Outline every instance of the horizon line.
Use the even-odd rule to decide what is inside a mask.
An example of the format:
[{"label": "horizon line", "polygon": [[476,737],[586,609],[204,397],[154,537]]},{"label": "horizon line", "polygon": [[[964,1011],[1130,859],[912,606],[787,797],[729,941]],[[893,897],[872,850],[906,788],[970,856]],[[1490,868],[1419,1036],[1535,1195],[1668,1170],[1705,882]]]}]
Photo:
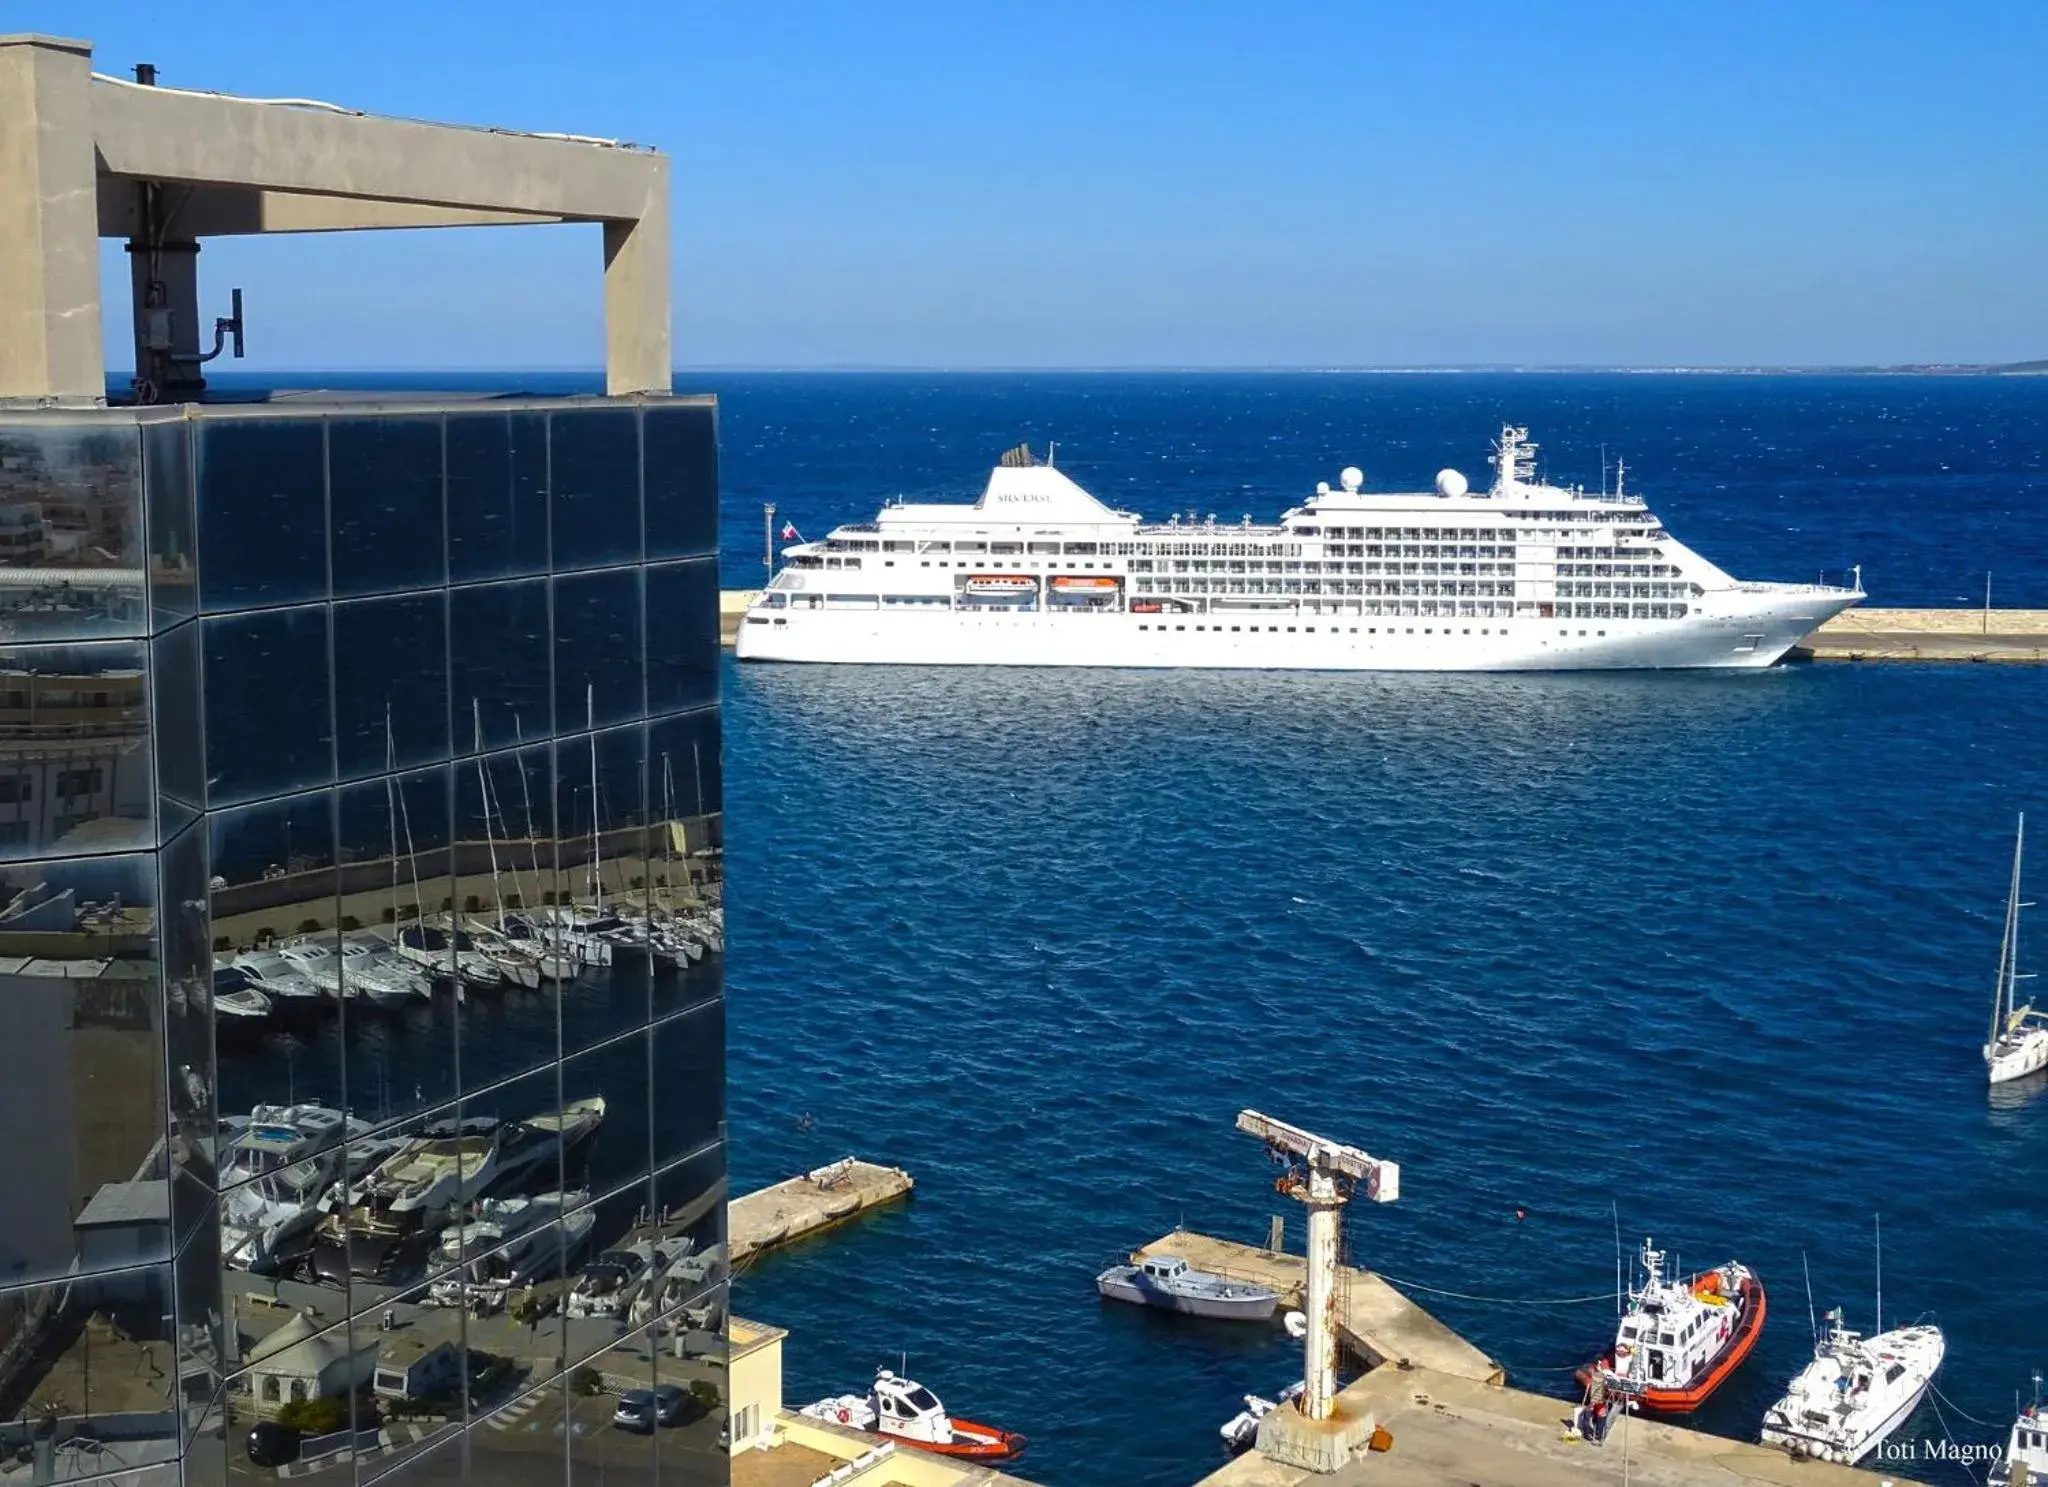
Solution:
[{"label": "horizon line", "polygon": [[[1899,375],[2048,375],[2048,359],[1998,362],[1806,363],[1549,363],[1527,362],[1475,363],[1299,364],[1225,363],[1089,364],[797,363],[757,362],[678,364],[671,369],[674,376],[741,373],[1016,375],[1220,374],[1323,375],[1461,375],[1484,374],[1547,375],[1826,375],[1830,374]],[[567,375],[603,377],[605,368],[600,364],[345,366],[280,366],[261,371],[221,368],[214,377],[259,378],[270,376],[387,375]],[[110,379],[123,369],[109,368]]]}]

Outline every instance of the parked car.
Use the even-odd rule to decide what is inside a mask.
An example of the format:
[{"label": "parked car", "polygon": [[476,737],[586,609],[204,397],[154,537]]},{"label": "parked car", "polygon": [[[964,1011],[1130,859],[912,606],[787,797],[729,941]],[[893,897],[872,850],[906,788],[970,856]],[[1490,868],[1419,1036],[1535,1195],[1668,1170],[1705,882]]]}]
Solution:
[{"label": "parked car", "polygon": [[614,1425],[618,1428],[650,1433],[656,1428],[657,1414],[654,1392],[648,1389],[632,1389],[621,1395],[614,1414]]},{"label": "parked car", "polygon": [[297,1460],[300,1448],[300,1432],[295,1428],[273,1421],[261,1421],[252,1428],[248,1437],[247,1450],[250,1461],[257,1466],[270,1467],[280,1466]]},{"label": "parked car", "polygon": [[651,1391],[658,1423],[664,1426],[672,1426],[684,1419],[694,1402],[684,1390],[674,1385],[658,1385]]}]

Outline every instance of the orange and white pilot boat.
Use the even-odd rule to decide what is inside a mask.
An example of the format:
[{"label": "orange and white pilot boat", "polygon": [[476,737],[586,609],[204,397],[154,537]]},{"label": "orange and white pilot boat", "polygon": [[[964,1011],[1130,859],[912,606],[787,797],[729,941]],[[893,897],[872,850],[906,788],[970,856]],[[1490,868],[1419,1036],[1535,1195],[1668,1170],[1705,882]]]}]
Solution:
[{"label": "orange and white pilot boat", "polygon": [[842,1395],[801,1408],[800,1415],[875,1434],[918,1449],[949,1457],[989,1462],[1008,1462],[1020,1455],[1027,1444],[1025,1436],[948,1415],[936,1396],[917,1382],[881,1368],[867,1396]]},{"label": "orange and white pilot boat", "polygon": [[1664,1278],[1665,1255],[1646,1240],[1640,1253],[1645,1281],[1629,1291],[1629,1306],[1618,1327],[1615,1343],[1607,1355],[1577,1371],[1579,1383],[1590,1390],[1599,1383],[1602,1394],[1619,1396],[1644,1413],[1683,1415],[1698,1409],[1751,1353],[1766,1318],[1766,1295],[1760,1280],[1748,1267],[1733,1261],[1685,1280]]}]

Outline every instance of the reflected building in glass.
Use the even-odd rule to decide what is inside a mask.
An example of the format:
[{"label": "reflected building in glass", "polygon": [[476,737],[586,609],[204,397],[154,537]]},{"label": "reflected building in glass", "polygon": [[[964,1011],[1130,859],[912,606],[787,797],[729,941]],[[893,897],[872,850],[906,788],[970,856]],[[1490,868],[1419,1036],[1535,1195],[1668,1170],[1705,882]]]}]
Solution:
[{"label": "reflected building in glass", "polygon": [[[313,1473],[331,1482],[724,1482],[724,1011],[715,411],[709,399],[649,397],[278,403],[0,413],[0,1195],[0,1481],[178,1484]],[[650,1391],[645,1430],[614,1428],[615,1410]]]}]

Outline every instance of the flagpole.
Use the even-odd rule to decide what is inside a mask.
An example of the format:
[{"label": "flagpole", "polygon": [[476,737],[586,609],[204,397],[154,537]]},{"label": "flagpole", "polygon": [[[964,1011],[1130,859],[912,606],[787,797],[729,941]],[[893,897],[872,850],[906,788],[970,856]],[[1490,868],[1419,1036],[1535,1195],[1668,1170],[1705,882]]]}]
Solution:
[{"label": "flagpole", "polygon": [[764,568],[766,572],[766,580],[772,582],[774,574],[774,518],[776,509],[773,503],[765,503],[764,508]]}]

